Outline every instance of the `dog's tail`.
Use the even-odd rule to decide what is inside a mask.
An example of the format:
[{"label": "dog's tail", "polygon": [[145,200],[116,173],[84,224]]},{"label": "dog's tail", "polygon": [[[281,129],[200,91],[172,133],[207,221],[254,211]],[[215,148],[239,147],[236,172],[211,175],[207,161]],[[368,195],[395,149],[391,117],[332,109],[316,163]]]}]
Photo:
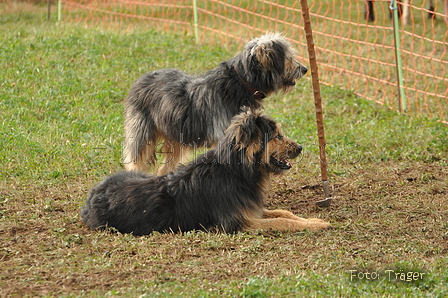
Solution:
[{"label": "dog's tail", "polygon": [[109,201],[105,198],[101,197],[105,194],[97,194],[93,191],[91,191],[84,205],[81,209],[80,214],[83,221],[87,226],[93,229],[105,229],[107,222],[102,218],[102,214],[109,209]]},{"label": "dog's tail", "polygon": [[157,133],[155,129],[155,126],[150,115],[144,113],[140,110],[138,110],[132,105],[127,105],[125,111],[125,123],[124,127],[125,137],[123,148],[123,162],[126,170],[131,171],[148,172],[150,167],[155,164],[156,159],[155,148],[156,150]]}]

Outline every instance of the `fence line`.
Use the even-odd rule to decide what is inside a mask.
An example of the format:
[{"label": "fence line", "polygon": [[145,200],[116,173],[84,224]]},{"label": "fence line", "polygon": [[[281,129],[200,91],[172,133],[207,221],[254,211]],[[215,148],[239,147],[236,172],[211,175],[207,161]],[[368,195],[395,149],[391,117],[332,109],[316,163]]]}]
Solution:
[{"label": "fence line", "polygon": [[[179,31],[194,35],[197,31],[197,41],[204,43],[218,43],[224,45],[228,43],[251,38],[269,31],[282,31],[298,50],[299,59],[308,60],[300,0],[260,0],[256,1],[240,0],[150,0],[133,1],[127,0],[62,0],[62,21],[87,22],[94,25],[113,26],[119,29],[136,26],[149,26],[168,31]],[[389,1],[322,0],[309,3],[310,15],[318,61],[321,83],[340,86],[353,91],[358,95],[394,109],[399,110],[396,61],[392,19],[390,18]],[[446,0],[434,1],[435,11],[430,11],[427,0],[415,0],[410,4],[404,0],[399,7],[399,11],[404,11],[409,17],[403,17],[398,29],[402,61],[403,89],[407,102],[407,113],[433,118],[448,124],[448,32],[444,7]]]}]

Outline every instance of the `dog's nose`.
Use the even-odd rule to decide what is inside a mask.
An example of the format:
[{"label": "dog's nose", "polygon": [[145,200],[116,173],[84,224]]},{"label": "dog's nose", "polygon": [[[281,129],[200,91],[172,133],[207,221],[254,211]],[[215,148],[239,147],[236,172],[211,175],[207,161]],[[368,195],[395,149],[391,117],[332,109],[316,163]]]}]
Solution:
[{"label": "dog's nose", "polygon": [[308,69],[307,67],[303,66],[302,67],[301,71],[303,76],[304,75],[307,73]]},{"label": "dog's nose", "polygon": [[302,146],[299,144],[297,144],[296,155],[297,153],[296,157],[297,156],[300,154],[302,150]]}]

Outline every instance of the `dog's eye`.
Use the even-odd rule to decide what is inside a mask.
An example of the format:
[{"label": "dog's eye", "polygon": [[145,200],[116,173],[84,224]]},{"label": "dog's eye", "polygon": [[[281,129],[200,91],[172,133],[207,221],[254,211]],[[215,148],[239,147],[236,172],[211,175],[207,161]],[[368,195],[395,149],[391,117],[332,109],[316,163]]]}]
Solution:
[{"label": "dog's eye", "polygon": [[283,137],[284,136],[278,135],[274,138],[278,138],[276,139],[281,140]]}]

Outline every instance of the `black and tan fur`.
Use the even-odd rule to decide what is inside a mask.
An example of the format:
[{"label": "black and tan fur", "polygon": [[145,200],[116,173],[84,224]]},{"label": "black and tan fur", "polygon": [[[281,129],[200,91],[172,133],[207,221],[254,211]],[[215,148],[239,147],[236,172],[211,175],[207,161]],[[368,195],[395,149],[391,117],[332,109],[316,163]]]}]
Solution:
[{"label": "black and tan fur", "polygon": [[91,228],[103,228],[112,227],[120,232],[141,235],[149,234],[154,231],[165,232],[181,232],[193,230],[218,231],[229,233],[254,229],[289,231],[296,231],[305,229],[314,230],[328,228],[329,224],[319,219],[308,219],[300,218],[285,210],[264,210],[264,203],[267,193],[271,174],[282,174],[292,166],[287,159],[297,157],[301,151],[301,146],[284,136],[276,123],[258,112],[253,113],[250,109],[246,109],[234,117],[224,136],[215,148],[198,157],[188,165],[178,167],[177,171],[161,176],[154,176],[134,171],[122,172],[109,177],[92,189],[81,211],[82,220]]},{"label": "black and tan fur", "polygon": [[126,170],[148,172],[156,162],[156,151],[162,152],[164,160],[157,174],[165,174],[174,169],[179,163],[183,163],[191,148],[212,147],[221,139],[232,118],[245,106],[255,109],[260,107],[264,98],[278,91],[290,92],[299,78],[307,72],[307,68],[295,60],[296,53],[284,37],[279,34],[268,33],[247,43],[244,50],[227,61],[222,62],[215,68],[200,76],[193,76],[176,69],[163,69],[149,72],[135,81],[125,102],[125,137],[123,157]]}]

